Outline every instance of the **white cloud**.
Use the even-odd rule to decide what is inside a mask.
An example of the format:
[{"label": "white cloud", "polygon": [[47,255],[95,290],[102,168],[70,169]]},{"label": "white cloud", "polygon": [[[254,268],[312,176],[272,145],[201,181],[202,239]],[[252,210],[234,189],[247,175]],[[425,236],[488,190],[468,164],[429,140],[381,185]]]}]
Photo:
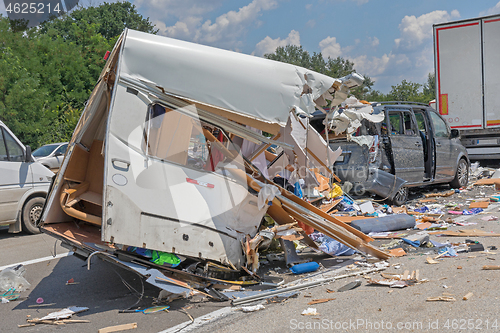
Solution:
[{"label": "white cloud", "polygon": [[394,61],[395,57],[393,54],[384,54],[381,58],[375,57],[368,58],[368,56],[364,55],[354,58],[350,59],[354,64],[357,71],[358,72],[371,77],[374,77],[383,73],[386,71],[391,61]]},{"label": "white cloud", "polygon": [[159,30],[160,34],[174,38],[186,40],[191,38],[196,31],[197,28],[200,24],[203,18],[194,16],[189,16],[191,17],[186,17],[183,21],[179,21],[175,23],[175,25],[167,27],[164,22],[157,20],[153,22]]},{"label": "white cloud", "polygon": [[437,10],[420,16],[418,18],[414,16],[405,16],[402,20],[399,26],[400,32],[400,38],[395,39],[395,47],[404,51],[415,50],[423,43],[432,39],[432,25],[436,23],[446,22],[460,17],[459,11],[454,10],[450,13],[441,10]]},{"label": "white cloud", "polygon": [[213,24],[210,19],[204,22],[200,29],[197,30],[194,40],[196,42],[206,43],[211,44],[219,41],[228,39],[233,40],[240,36],[247,26],[253,23],[260,15],[262,11],[274,9],[277,7],[277,1],[273,0],[253,0],[250,4],[241,8],[237,11],[230,11],[216,18],[215,22]]},{"label": "white cloud", "polygon": [[500,2],[498,2],[494,7],[490,8],[485,11],[480,12],[480,16],[492,15],[500,13]]},{"label": "white cloud", "polygon": [[372,47],[376,47],[378,46],[380,42],[378,38],[376,37],[369,37],[369,42]]},{"label": "white cloud", "polygon": [[267,36],[256,45],[256,50],[251,54],[261,56],[268,53],[273,53],[277,47],[283,47],[287,45],[293,45],[300,46],[300,35],[298,31],[292,30],[287,37],[288,38],[283,39],[279,38],[273,39]]},{"label": "white cloud", "polygon": [[330,37],[330,36],[319,42],[319,44],[322,55],[326,58],[330,57],[334,59],[342,55],[342,49],[339,43],[337,43],[336,38],[337,37]]},{"label": "white cloud", "polygon": [[[248,30],[252,26],[257,27],[260,23],[259,18],[263,12],[277,8],[278,4],[277,0],[254,0],[247,5],[238,9],[237,11],[230,11],[219,16],[213,22],[210,20],[203,21],[202,15],[211,11],[220,4],[221,0],[210,0],[206,2],[184,1],[179,1],[175,0],[176,5],[173,9],[174,14],[181,19],[173,25],[159,27],[161,35],[189,40],[194,42],[228,48],[234,48],[240,43],[241,38]],[[165,8],[170,8],[163,2],[169,2],[173,0],[139,0],[140,3],[149,3],[156,7],[161,6]],[[185,2],[193,4],[194,8],[187,8]],[[186,12],[180,13],[185,8]]]},{"label": "white cloud", "polygon": [[310,28],[314,28],[316,24],[316,20],[314,19],[312,19],[306,22],[306,26]]}]

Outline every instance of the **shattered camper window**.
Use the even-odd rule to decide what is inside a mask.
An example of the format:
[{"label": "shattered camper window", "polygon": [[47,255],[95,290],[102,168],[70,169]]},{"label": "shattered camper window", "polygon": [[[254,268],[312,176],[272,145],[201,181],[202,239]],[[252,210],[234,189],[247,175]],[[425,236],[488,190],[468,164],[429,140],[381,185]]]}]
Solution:
[{"label": "shattered camper window", "polygon": [[171,109],[158,104],[154,104],[149,107],[144,130],[143,150],[147,155],[200,170],[213,171],[217,170],[217,164],[225,159],[224,150],[224,142],[228,141],[224,134],[219,128],[204,122],[199,119]]}]

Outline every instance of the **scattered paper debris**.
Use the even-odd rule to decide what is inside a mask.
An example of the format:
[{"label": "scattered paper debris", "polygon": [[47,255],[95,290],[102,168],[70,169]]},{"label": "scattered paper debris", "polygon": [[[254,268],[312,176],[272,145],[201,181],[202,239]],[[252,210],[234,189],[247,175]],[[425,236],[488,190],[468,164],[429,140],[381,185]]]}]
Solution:
[{"label": "scattered paper debris", "polygon": [[436,297],[429,297],[428,296],[427,301],[438,301],[453,302],[457,300],[453,297],[449,296],[440,296]]},{"label": "scattered paper debris", "polygon": [[317,308],[308,308],[302,312],[301,315],[319,315],[319,314],[316,309]]}]

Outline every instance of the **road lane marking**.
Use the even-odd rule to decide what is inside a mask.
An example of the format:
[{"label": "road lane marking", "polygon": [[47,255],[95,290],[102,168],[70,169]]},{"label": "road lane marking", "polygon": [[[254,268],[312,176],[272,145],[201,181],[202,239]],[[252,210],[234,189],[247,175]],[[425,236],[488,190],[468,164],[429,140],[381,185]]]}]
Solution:
[{"label": "road lane marking", "polygon": [[232,307],[225,307],[220,309],[199,317],[194,320],[194,322],[190,321],[185,322],[158,333],[180,333],[189,332],[197,329],[204,325],[212,322],[222,317],[226,316],[232,312]]},{"label": "road lane marking", "polygon": [[55,256],[49,256],[41,258],[34,259],[22,262],[16,263],[11,264],[0,267],[0,272],[4,269],[9,267],[13,267],[21,264],[25,266],[28,265],[41,262],[57,259],[68,256],[73,254],[74,253],[70,251],[70,252],[59,254]]}]

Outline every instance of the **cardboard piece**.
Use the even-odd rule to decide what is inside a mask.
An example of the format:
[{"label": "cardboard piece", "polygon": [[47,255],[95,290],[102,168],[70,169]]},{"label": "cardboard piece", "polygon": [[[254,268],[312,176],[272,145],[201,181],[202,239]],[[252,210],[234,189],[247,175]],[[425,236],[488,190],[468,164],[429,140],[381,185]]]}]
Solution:
[{"label": "cardboard piece", "polygon": [[105,327],[107,328],[102,328],[98,330],[98,333],[108,333],[122,331],[126,330],[135,329],[137,328],[137,323],[128,323],[130,324],[125,324],[113,326]]},{"label": "cardboard piece", "polygon": [[398,257],[406,255],[406,252],[401,248],[394,248],[396,249],[391,249],[389,252],[392,256],[397,257]]},{"label": "cardboard piece", "polygon": [[500,185],[500,178],[484,178],[486,179],[481,179],[475,182],[473,185],[498,185],[496,184]]},{"label": "cardboard piece", "polygon": [[476,208],[480,208],[484,209],[488,208],[489,204],[489,202],[479,202],[478,201],[470,203],[469,208],[469,209]]}]

